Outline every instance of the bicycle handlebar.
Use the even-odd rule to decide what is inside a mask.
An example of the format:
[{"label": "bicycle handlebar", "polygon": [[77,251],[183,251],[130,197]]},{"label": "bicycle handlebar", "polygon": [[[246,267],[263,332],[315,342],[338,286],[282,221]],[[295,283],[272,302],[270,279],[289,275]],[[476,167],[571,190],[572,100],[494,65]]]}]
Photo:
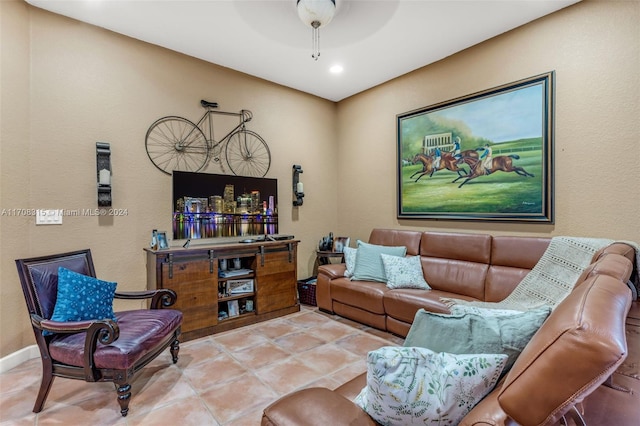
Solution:
[{"label": "bicycle handlebar", "polygon": [[251,121],[251,120],[253,117],[253,115],[251,111],[247,110],[241,110],[242,117],[242,121],[245,123]]}]

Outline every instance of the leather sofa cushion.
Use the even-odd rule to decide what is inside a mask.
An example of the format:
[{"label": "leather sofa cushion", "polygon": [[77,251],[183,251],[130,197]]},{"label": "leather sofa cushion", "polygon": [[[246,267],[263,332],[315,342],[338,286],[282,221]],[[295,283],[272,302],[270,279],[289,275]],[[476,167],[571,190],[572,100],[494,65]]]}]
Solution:
[{"label": "leather sofa cushion", "polygon": [[512,419],[503,411],[498,402],[497,396],[502,384],[500,381],[491,393],[490,393],[471,410],[459,424],[458,426],[498,426],[521,426]]},{"label": "leather sofa cushion", "polygon": [[522,279],[526,276],[539,260],[550,243],[550,238],[497,236],[492,239],[491,265],[488,270],[485,285],[484,300],[488,302],[499,302],[508,296]]},{"label": "leather sofa cushion", "polygon": [[583,272],[577,282],[580,283],[591,277],[598,275],[607,275],[619,280],[622,282],[627,282],[633,271],[633,263],[628,258],[610,253],[605,253],[600,255],[597,261],[589,265]]},{"label": "leather sofa cushion", "polygon": [[318,275],[324,275],[331,279],[343,277],[346,270],[345,263],[339,264],[335,264],[319,265],[318,270]]},{"label": "leather sofa cushion", "polygon": [[[119,338],[109,345],[98,344],[94,356],[96,368],[128,369],[151,350],[155,348],[178,328],[182,322],[182,312],[171,309],[155,309],[153,310],[140,310],[116,312],[117,321],[120,331]],[[69,334],[60,334],[53,337],[49,347],[51,357],[55,360],[67,364],[80,367],[85,365],[83,358],[86,333]]]},{"label": "leather sofa cushion", "polygon": [[416,313],[420,308],[437,313],[449,313],[449,309],[439,298],[444,297],[449,298],[453,297],[465,300],[477,300],[472,298],[437,290],[399,289],[395,289],[392,291],[386,292],[383,298],[385,310],[388,316],[407,323],[412,323]]},{"label": "leather sofa cushion", "polygon": [[366,371],[352,379],[335,389],[335,391],[350,400],[354,400],[366,385],[367,373]]},{"label": "leather sofa cushion", "polygon": [[614,242],[608,246],[603,248],[597,252],[594,256],[594,260],[598,259],[602,256],[606,254],[618,254],[623,256],[627,258],[635,264],[636,260],[636,255],[635,248],[630,245],[623,242]]},{"label": "leather sofa cushion", "polygon": [[552,240],[548,238],[522,237],[504,236],[494,236],[492,239],[491,265],[506,266],[515,268],[531,270],[534,267],[542,256]]},{"label": "leather sofa cushion", "polygon": [[385,330],[388,316],[382,314],[378,314],[369,312],[358,307],[347,305],[334,301],[333,306],[335,314],[355,321],[361,324],[367,325],[381,330]]},{"label": "leather sofa cushion", "polygon": [[492,237],[487,234],[469,234],[457,233],[423,232],[420,244],[420,254],[422,258],[422,265],[426,280],[432,289],[446,291],[484,301],[484,284],[491,257],[491,245]]},{"label": "leather sofa cushion", "polygon": [[470,261],[431,257],[422,257],[421,261],[426,281],[432,289],[444,291],[455,294],[457,299],[461,296],[466,296],[478,300],[484,300],[484,285],[488,268],[487,264],[471,262]]},{"label": "leather sofa cushion", "polygon": [[390,316],[386,316],[386,331],[404,337],[408,334],[409,330],[410,330],[411,324],[403,321],[398,320]]},{"label": "leather sofa cushion", "polygon": [[355,306],[370,312],[378,314],[384,314],[383,296],[389,290],[384,283],[365,281],[351,281],[347,278],[338,278],[331,281],[331,298],[336,301],[346,305]]},{"label": "leather sofa cushion", "polygon": [[491,246],[492,236],[487,234],[442,233],[438,232],[423,232],[420,244],[420,254],[424,256],[455,260],[462,260],[470,262],[489,264],[491,259]]},{"label": "leather sofa cushion", "polygon": [[505,266],[490,266],[487,272],[485,287],[484,301],[489,302],[497,302],[501,301],[507,297],[530,271],[529,269],[524,269]]},{"label": "leather sofa cushion", "polygon": [[[609,377],[624,360],[627,354],[625,334],[625,320],[631,304],[631,290],[620,291],[626,285],[613,278],[601,275],[590,279],[575,288],[558,306],[525,348],[507,376],[497,399],[506,413],[523,426],[555,423],[574,405],[580,402]],[[612,311],[619,314],[611,315]],[[531,392],[536,389],[541,392]]]},{"label": "leather sofa cushion", "polygon": [[[339,413],[340,423],[346,425],[372,426],[377,425],[362,409],[343,396],[326,388],[315,387],[299,390],[282,398],[265,408],[261,424],[265,426],[273,425],[284,426],[301,426],[334,425],[337,417],[335,413]],[[321,403],[314,403],[314,401],[321,401]]]},{"label": "leather sofa cushion", "polygon": [[418,255],[419,253],[422,233],[418,231],[383,229],[373,229],[371,233],[368,241],[370,244],[390,246],[405,246],[407,249],[406,255]]}]

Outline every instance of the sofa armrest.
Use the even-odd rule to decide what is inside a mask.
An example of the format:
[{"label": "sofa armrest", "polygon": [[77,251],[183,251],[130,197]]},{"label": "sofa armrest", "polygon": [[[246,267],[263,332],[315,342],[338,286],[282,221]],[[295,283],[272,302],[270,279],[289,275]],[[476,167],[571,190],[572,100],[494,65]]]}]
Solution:
[{"label": "sofa armrest", "polygon": [[373,426],[378,424],[371,417],[358,406],[346,398],[326,388],[315,387],[305,389],[292,393],[281,398],[264,409],[261,426],[321,426],[342,424],[347,425],[354,425]]},{"label": "sofa armrest", "polygon": [[338,387],[333,391],[348,399],[353,401],[362,390],[366,386],[367,372],[364,372],[359,375]]},{"label": "sofa armrest", "polygon": [[498,401],[505,413],[522,425],[554,424],[574,405],[581,402],[612,374],[627,356],[627,344],[625,336],[625,321],[631,305],[631,291],[618,280],[606,275],[598,275],[589,279],[577,287],[557,306],[525,348],[507,375],[498,395]]},{"label": "sofa armrest", "polygon": [[465,416],[459,424],[459,426],[519,426],[517,422],[510,418],[502,409],[499,404],[497,399],[503,380],[495,387],[493,391],[486,396]]},{"label": "sofa armrest", "polygon": [[324,275],[330,279],[333,279],[343,277],[346,270],[346,265],[343,263],[336,263],[334,264],[320,265],[318,268],[318,276]]},{"label": "sofa armrest", "polygon": [[318,267],[318,273],[316,285],[316,299],[318,308],[324,312],[333,313],[333,301],[331,295],[331,280],[343,277],[346,270],[346,264],[326,264]]}]

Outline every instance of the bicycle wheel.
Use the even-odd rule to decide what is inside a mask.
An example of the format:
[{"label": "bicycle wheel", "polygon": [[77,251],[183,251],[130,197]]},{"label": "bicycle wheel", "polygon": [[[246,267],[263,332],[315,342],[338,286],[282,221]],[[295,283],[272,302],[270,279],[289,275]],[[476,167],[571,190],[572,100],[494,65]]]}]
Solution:
[{"label": "bicycle wheel", "polygon": [[154,165],[160,170],[169,175],[175,170],[186,171],[197,171],[203,168],[208,159],[208,145],[204,133],[192,122],[185,118],[174,116],[170,116],[159,119],[151,125],[146,134],[145,143],[147,154]]},{"label": "bicycle wheel", "polygon": [[264,177],[270,168],[270,151],[265,141],[257,133],[247,130],[239,130],[230,136],[226,145],[226,160],[229,167],[235,175],[255,177]]}]

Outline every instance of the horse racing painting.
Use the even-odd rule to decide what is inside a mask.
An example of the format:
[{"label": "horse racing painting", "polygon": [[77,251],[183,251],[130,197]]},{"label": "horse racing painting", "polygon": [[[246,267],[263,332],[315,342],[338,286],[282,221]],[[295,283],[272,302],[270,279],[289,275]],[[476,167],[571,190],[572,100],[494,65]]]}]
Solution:
[{"label": "horse racing painting", "polygon": [[553,165],[554,71],[543,74],[438,104],[397,115],[398,189],[398,218],[484,220],[553,223]]}]

